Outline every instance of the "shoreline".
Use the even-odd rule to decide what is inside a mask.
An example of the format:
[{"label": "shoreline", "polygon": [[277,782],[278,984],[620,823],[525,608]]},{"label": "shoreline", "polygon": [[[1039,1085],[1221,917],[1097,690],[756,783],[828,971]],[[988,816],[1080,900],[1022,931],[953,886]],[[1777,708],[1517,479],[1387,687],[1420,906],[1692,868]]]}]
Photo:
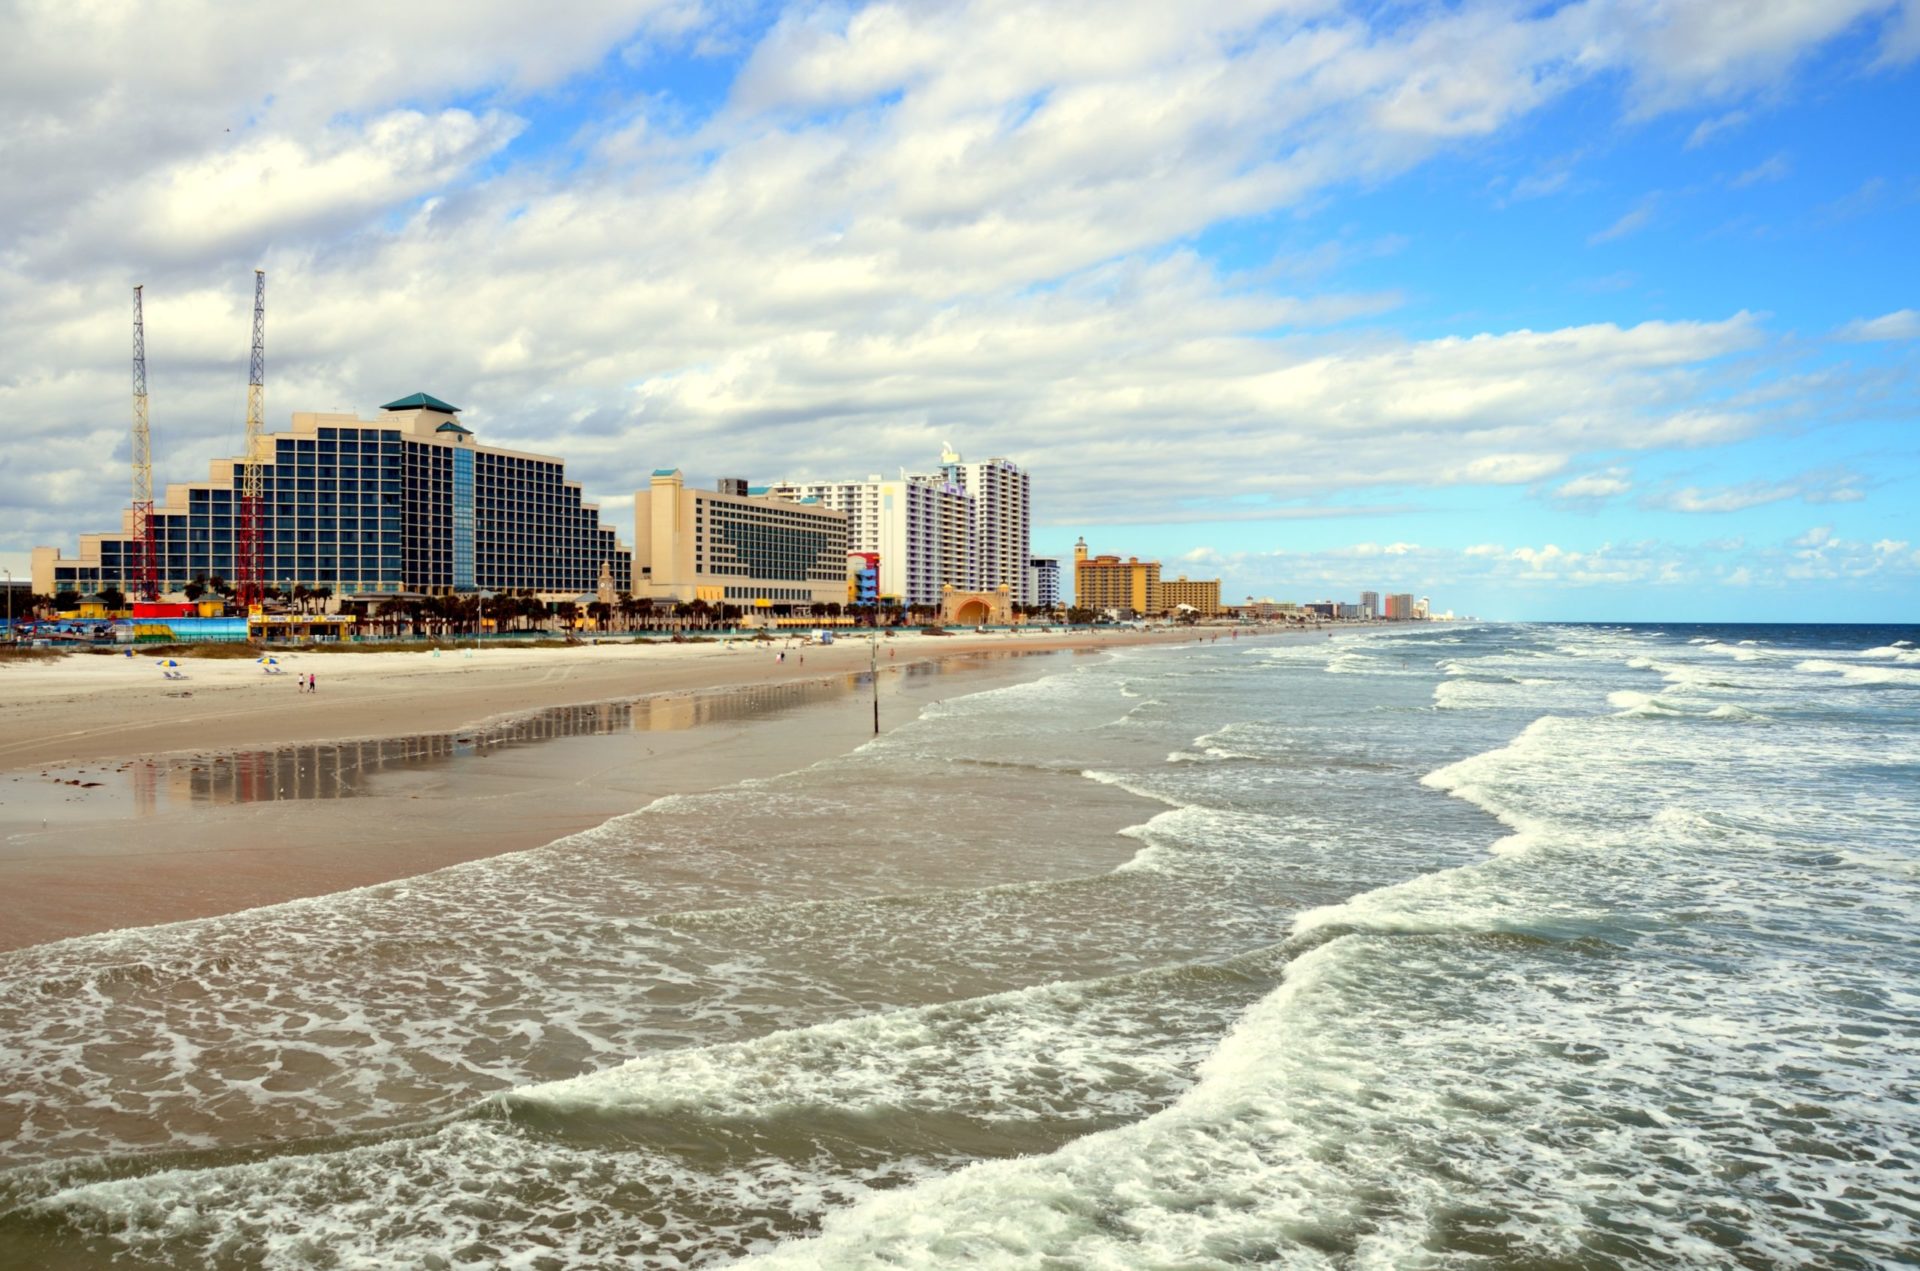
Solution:
[{"label": "shoreline", "polygon": [[[450,732],[482,727],[548,707],[631,700],[666,692],[734,690],[868,669],[868,642],[863,639],[789,650],[785,663],[774,660],[778,645],[627,643],[560,649],[509,648],[334,654],[275,653],[289,673],[269,677],[250,659],[182,659],[183,680],[162,680],[149,659],[75,652],[56,662],[0,663],[0,716],[9,722],[0,740],[0,776],[33,769],[135,757],[328,741],[371,740],[415,732]],[[1148,644],[1194,643],[1194,632],[1124,631],[1105,634],[902,635],[881,642],[881,668],[981,652],[1095,651]],[[310,696],[294,690],[297,675],[316,674],[319,690]],[[1239,637],[1264,639],[1305,634],[1272,632]]]},{"label": "shoreline", "polygon": [[[640,693],[626,686],[635,658],[610,673],[541,678],[503,710],[481,657],[435,668],[368,666],[355,689],[349,667],[333,672],[333,710],[303,711],[328,691],[327,669],[312,697],[265,679],[252,662],[229,662],[230,696],[271,691],[280,703],[269,743],[254,743],[261,722],[252,713],[223,712],[192,729],[193,745],[100,758],[97,745],[75,747],[88,757],[0,771],[0,879],[15,901],[0,923],[0,951],[110,930],[198,918],[412,877],[470,860],[539,847],[671,795],[696,793],[787,772],[856,748],[872,736],[864,643],[796,651],[781,665],[768,650],[714,654],[718,646],[666,646],[683,664],[655,672]],[[932,701],[1031,679],[1067,659],[1123,646],[1193,643],[1193,636],[1136,633],[1095,639],[925,637],[881,659],[882,731],[907,723]],[[409,725],[355,738],[321,734],[330,722],[356,713]],[[527,650],[536,665],[580,650]],[[124,695],[108,693],[91,710],[125,709]],[[358,655],[381,664],[428,654]],[[581,698],[610,686],[625,693]]]}]

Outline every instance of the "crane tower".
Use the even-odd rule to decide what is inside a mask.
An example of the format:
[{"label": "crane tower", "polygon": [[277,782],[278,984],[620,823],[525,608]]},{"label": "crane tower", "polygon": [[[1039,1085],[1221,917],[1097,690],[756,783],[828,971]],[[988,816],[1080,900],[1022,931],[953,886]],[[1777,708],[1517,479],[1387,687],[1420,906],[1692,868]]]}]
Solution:
[{"label": "crane tower", "polygon": [[256,269],[249,382],[247,394],[246,445],[244,453],[240,528],[236,566],[239,603],[250,611],[263,600],[261,548],[263,479],[262,474],[264,370],[264,271]]},{"label": "crane tower", "polygon": [[159,599],[158,565],[155,534],[148,391],[145,363],[142,286],[133,287],[133,347],[132,352],[133,412],[131,448],[132,468],[132,538],[135,554],[132,588],[139,599],[152,602]]}]

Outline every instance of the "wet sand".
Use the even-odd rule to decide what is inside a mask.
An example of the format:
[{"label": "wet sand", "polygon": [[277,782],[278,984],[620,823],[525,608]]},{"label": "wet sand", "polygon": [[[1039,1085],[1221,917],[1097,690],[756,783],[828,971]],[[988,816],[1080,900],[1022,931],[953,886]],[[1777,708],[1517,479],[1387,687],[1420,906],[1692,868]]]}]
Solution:
[{"label": "wet sand", "polygon": [[[219,705],[192,715],[198,692],[172,734],[141,723],[116,733],[97,717],[118,697],[144,701],[151,684],[115,685],[74,715],[82,727],[35,745],[72,748],[88,758],[0,772],[0,881],[11,902],[0,914],[0,950],[110,929],[200,917],[404,878],[482,856],[540,846],[671,794],[690,793],[797,768],[853,748],[872,734],[865,644],[791,651],[783,664],[765,649],[717,652],[718,646],[674,646],[666,650],[490,650],[470,659],[448,654],[312,655],[288,664],[320,675],[321,692],[306,696],[248,663],[207,663],[188,672]],[[1022,638],[979,641],[923,639],[880,650],[882,727],[909,720],[928,702],[1044,673],[1087,651],[1088,642]],[[201,747],[96,758],[114,738],[194,736]],[[355,741],[328,735],[364,733],[369,718],[393,727],[387,735]],[[624,698],[567,703],[628,684]],[[1131,634],[1107,637],[1100,647],[1140,642]],[[263,734],[276,744],[246,745]]]},{"label": "wet sand", "polygon": [[[865,671],[870,659],[867,640],[789,651],[785,662],[776,661],[773,646],[751,644],[623,642],[555,649],[491,647],[476,652],[278,653],[278,675],[248,660],[178,658],[180,679],[165,679],[153,659],[79,652],[48,663],[0,661],[0,772],[141,755],[271,746],[324,739],[394,737],[422,731],[447,731],[549,707],[638,697],[642,695],[795,682],[824,674]],[[886,666],[984,651],[1107,648],[1153,642],[1192,643],[1195,635],[1117,630],[1096,635],[1031,633],[930,637],[916,633],[883,640],[878,658]],[[318,691],[310,696],[295,691],[298,676],[317,675]]]}]

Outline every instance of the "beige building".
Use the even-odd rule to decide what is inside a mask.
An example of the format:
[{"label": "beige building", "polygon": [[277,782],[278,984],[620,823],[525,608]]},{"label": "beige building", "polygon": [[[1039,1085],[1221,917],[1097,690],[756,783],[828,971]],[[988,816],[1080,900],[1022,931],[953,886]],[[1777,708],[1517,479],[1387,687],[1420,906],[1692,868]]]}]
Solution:
[{"label": "beige building", "polygon": [[1221,581],[1217,579],[1207,580],[1190,580],[1183,575],[1174,580],[1164,581],[1160,584],[1161,601],[1167,610],[1172,611],[1183,605],[1189,606],[1203,617],[1214,617],[1222,612],[1220,600]]},{"label": "beige building", "polygon": [[844,604],[847,599],[848,525],[845,513],[816,504],[773,497],[762,487],[748,492],[741,483],[728,483],[728,492],[689,489],[677,468],[655,470],[649,488],[635,493],[634,594],[660,601],[689,602],[696,600],[776,612],[804,611],[816,603]]},{"label": "beige building", "polygon": [[1160,614],[1164,609],[1159,561],[1144,561],[1131,557],[1123,561],[1118,555],[1090,556],[1083,537],[1077,541],[1074,554],[1075,574],[1075,605],[1094,610],[1130,611],[1136,614]]}]

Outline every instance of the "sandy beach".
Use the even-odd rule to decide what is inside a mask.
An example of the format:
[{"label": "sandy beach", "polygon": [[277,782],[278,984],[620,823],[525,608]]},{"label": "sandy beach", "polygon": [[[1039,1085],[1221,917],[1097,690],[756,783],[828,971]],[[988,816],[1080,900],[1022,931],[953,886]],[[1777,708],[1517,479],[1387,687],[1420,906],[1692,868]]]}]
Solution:
[{"label": "sandy beach", "polygon": [[[765,645],[610,643],[579,648],[281,655],[277,675],[248,660],[179,659],[183,679],[165,680],[151,658],[74,654],[52,662],[0,663],[0,714],[10,725],[0,744],[0,879],[12,902],[0,919],[0,949],[104,930],[205,916],[403,878],[481,856],[537,847],[658,799],[784,772],[854,748],[872,733],[867,641],[861,640],[777,651]],[[1115,632],[1099,635],[897,636],[879,646],[882,729],[911,718],[928,702],[1040,673],[1042,664],[1140,643],[1196,643],[1196,633]],[[297,692],[296,679],[314,673],[317,692]]]},{"label": "sandy beach", "polygon": [[[775,659],[776,644],[615,642],[561,649],[499,647],[468,651],[331,654],[276,653],[282,674],[270,675],[252,661],[182,658],[179,680],[166,680],[152,658],[77,653],[53,662],[0,662],[0,715],[8,723],[0,744],[0,772],[133,756],[452,730],[547,707],[668,693],[787,683],[866,669],[871,655],[864,639],[845,639],[830,647],[791,648],[784,663]],[[892,668],[931,658],[995,652],[1112,648],[1151,642],[1194,643],[1195,633],[1116,630],[1108,633],[930,636],[913,633],[881,641],[880,662]],[[295,679],[311,673],[319,677],[316,694],[299,694]]]}]

